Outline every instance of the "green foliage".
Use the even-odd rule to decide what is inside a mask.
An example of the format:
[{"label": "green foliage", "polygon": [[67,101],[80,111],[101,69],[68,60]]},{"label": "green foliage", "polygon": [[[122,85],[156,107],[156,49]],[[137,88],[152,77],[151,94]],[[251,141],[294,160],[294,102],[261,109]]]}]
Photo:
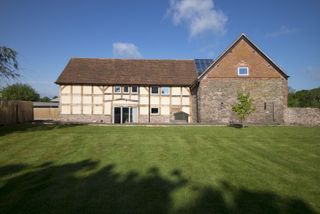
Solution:
[{"label": "green foliage", "polygon": [[241,124],[242,124],[246,117],[251,114],[251,113],[255,111],[255,109],[253,105],[253,101],[249,94],[242,93],[238,93],[237,99],[238,101],[234,106],[233,104],[232,109],[236,114],[237,116],[240,120]]},{"label": "green foliage", "polygon": [[39,101],[44,102],[49,102],[52,100],[48,97],[46,96],[39,99],[41,100]]},{"label": "green foliage", "polygon": [[17,57],[17,52],[14,50],[10,48],[3,46],[1,47],[0,48],[0,79],[13,79],[19,77],[18,70],[19,67],[18,64],[16,57]]},{"label": "green foliage", "polygon": [[6,87],[3,89],[2,90],[2,99],[5,100],[15,100],[34,101],[38,101],[40,98],[39,94],[29,85],[25,84],[17,83]]},{"label": "green foliage", "polygon": [[291,107],[309,107],[320,108],[320,86],[319,88],[315,88],[310,90],[305,90],[295,91],[291,89],[291,91],[289,88],[288,101],[288,106]]}]

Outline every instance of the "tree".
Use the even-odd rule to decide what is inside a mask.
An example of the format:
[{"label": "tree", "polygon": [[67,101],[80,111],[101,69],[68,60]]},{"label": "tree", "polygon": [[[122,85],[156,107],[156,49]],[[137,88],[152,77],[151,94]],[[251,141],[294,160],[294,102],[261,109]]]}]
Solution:
[{"label": "tree", "polygon": [[39,101],[44,102],[49,102],[52,100],[48,97],[46,96],[39,99],[41,100]]},{"label": "tree", "polygon": [[38,93],[29,85],[25,84],[17,83],[6,87],[3,89],[2,90],[2,99],[7,100],[15,100],[34,101],[38,101],[40,97]]},{"label": "tree", "polygon": [[16,58],[17,56],[17,52],[14,50],[10,48],[3,46],[1,47],[0,48],[0,79],[6,79],[6,80],[10,79],[14,79],[20,76],[18,72],[19,66],[18,67],[18,62]]},{"label": "tree", "polygon": [[253,112],[255,111],[255,107],[253,105],[253,101],[249,94],[242,93],[238,93],[237,98],[238,102],[232,106],[232,109],[236,114],[240,121],[241,127],[243,127],[243,123],[247,116],[248,116]]},{"label": "tree", "polygon": [[288,106],[291,107],[307,107],[320,108],[320,87],[312,89],[308,90],[292,91],[289,90],[288,97]]}]

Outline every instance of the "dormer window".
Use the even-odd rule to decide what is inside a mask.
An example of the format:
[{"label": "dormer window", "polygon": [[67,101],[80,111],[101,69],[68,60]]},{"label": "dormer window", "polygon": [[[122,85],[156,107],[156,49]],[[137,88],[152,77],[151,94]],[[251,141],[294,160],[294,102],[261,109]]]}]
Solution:
[{"label": "dormer window", "polygon": [[249,68],[247,67],[238,67],[238,76],[248,76],[249,74]]}]

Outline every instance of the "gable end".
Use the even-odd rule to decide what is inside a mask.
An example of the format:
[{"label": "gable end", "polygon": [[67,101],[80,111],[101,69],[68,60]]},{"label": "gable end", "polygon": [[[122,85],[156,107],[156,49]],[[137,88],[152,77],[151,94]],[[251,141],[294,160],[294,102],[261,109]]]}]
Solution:
[{"label": "gable end", "polygon": [[198,78],[198,81],[201,81],[209,72],[210,71],[224,59],[228,54],[229,53],[242,41],[244,41],[257,53],[277,71],[283,78],[288,79],[289,76],[275,63],[263,52],[252,42],[250,41],[246,35],[242,34],[241,35],[228,49],[227,49],[219,56],[217,60],[212,63]]}]

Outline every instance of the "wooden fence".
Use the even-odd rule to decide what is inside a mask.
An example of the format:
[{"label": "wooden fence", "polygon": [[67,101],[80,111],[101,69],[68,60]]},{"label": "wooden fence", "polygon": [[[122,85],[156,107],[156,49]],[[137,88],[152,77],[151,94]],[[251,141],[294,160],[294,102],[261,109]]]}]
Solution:
[{"label": "wooden fence", "polygon": [[33,121],[33,106],[31,101],[0,101],[0,124],[15,124],[20,123],[29,122]]},{"label": "wooden fence", "polygon": [[52,108],[48,107],[44,108],[38,108],[34,107],[33,112],[34,110],[34,120],[55,120],[59,118],[59,108]]}]

